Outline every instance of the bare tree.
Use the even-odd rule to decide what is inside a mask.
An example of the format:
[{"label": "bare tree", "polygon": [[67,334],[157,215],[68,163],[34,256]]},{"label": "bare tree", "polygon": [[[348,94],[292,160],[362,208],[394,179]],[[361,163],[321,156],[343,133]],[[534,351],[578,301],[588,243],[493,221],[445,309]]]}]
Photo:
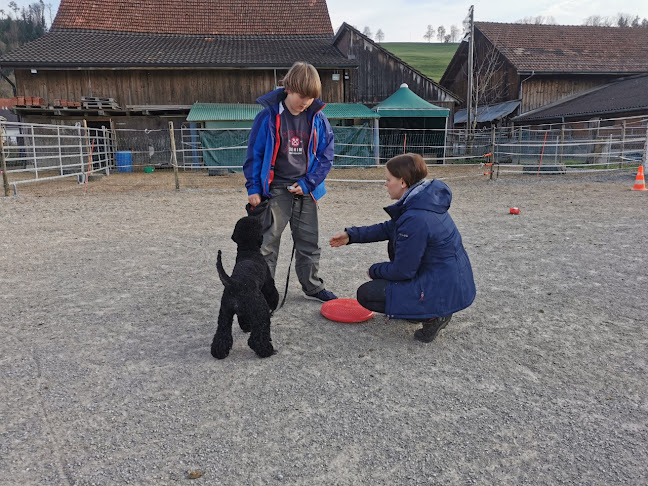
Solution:
[{"label": "bare tree", "polygon": [[446,34],[446,30],[444,26],[439,26],[437,30],[437,39],[441,42],[443,41],[444,37]]},{"label": "bare tree", "polygon": [[429,42],[434,38],[434,28],[431,26],[433,25],[428,25],[427,28],[426,32],[423,37]]},{"label": "bare tree", "polygon": [[555,25],[556,23],[554,16],[543,16],[539,15],[537,16],[528,16],[521,19],[516,22],[519,23],[526,24],[543,25]]},{"label": "bare tree", "polygon": [[369,27],[367,26],[365,26],[363,31],[362,33],[369,38],[372,39],[373,35]]},{"label": "bare tree", "polygon": [[583,25],[590,26],[604,26],[609,27],[613,25],[613,21],[608,17],[604,17],[597,15],[593,15],[584,20]]},{"label": "bare tree", "polygon": [[450,43],[451,37],[451,35],[450,34],[446,34],[443,39],[443,42],[446,43]]},{"label": "bare tree", "polygon": [[380,43],[381,42],[384,40],[385,36],[385,35],[381,29],[379,28],[376,33],[375,38],[376,36],[376,41]]},{"label": "bare tree", "polygon": [[502,59],[497,50],[491,45],[489,49],[480,54],[476,53],[474,57],[474,65],[472,87],[472,110],[473,116],[471,122],[471,132],[475,131],[477,123],[477,117],[478,107],[500,102],[504,95],[506,88],[506,84],[501,76],[501,70],[504,64]]},{"label": "bare tree", "polygon": [[454,42],[453,43],[457,42],[460,33],[459,28],[455,25],[451,25],[450,30],[450,42]]}]

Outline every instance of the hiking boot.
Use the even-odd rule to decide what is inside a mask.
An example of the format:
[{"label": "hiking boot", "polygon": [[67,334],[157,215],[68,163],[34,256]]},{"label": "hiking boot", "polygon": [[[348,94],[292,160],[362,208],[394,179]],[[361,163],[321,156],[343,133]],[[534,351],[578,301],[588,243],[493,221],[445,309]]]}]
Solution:
[{"label": "hiking boot", "polygon": [[317,300],[321,302],[327,302],[339,298],[335,294],[325,289],[321,289],[318,293],[311,295],[306,294],[304,298],[312,300]]},{"label": "hiking boot", "polygon": [[418,330],[414,332],[414,338],[422,342],[427,343],[431,342],[435,339],[439,332],[441,330],[447,326],[451,319],[452,314],[443,317],[433,318],[423,323],[423,328]]}]

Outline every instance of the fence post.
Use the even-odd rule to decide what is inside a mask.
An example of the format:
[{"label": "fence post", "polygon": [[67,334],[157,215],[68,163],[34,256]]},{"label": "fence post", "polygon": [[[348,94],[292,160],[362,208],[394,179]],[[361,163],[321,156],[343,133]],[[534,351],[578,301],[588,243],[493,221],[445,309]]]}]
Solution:
[{"label": "fence post", "polygon": [[179,182],[178,169],[177,157],[176,152],[176,147],[174,133],[174,126],[172,121],[169,121],[169,127],[172,157],[174,171],[175,183],[176,192],[180,190]]},{"label": "fence post", "polygon": [[380,167],[380,148],[379,125],[379,121],[376,117],[373,122],[373,129],[374,151],[374,156],[376,167]]},{"label": "fence post", "polygon": [[110,174],[108,157],[108,131],[106,127],[102,125],[103,143],[103,155],[105,166],[105,175],[109,175]]},{"label": "fence post", "polygon": [[492,124],[491,131],[491,161],[490,180],[493,180],[493,175],[495,159],[496,137],[496,128],[494,124]]},{"label": "fence post", "polygon": [[62,159],[61,142],[60,129],[60,125],[57,125],[57,140],[58,154],[60,171],[60,175],[63,176],[63,163]]},{"label": "fence post", "polygon": [[37,156],[36,152],[35,135],[35,131],[34,124],[32,124],[31,127],[32,150],[34,160],[35,178],[38,179],[38,173]]},{"label": "fence post", "polygon": [[621,139],[620,150],[620,155],[619,168],[622,168],[624,160],[624,154],[626,134],[626,120],[623,120],[622,125]]},{"label": "fence post", "polygon": [[642,155],[642,164],[645,170],[647,166],[648,156],[648,127],[647,125],[646,134],[645,138],[646,136],[644,147],[644,151]]},{"label": "fence post", "polygon": [[564,147],[565,139],[565,126],[563,123],[561,127],[560,144],[560,151],[559,162],[562,166],[563,162]]},{"label": "fence post", "polygon": [[81,126],[78,121],[75,123],[77,130],[78,142],[79,146],[80,166],[81,173],[84,173],[84,166],[85,162],[84,159],[84,155],[81,132]]},{"label": "fence post", "polygon": [[10,194],[8,179],[4,146],[4,127],[1,121],[0,124],[0,143],[1,161],[2,179],[3,177],[4,193],[5,197],[8,197]]}]

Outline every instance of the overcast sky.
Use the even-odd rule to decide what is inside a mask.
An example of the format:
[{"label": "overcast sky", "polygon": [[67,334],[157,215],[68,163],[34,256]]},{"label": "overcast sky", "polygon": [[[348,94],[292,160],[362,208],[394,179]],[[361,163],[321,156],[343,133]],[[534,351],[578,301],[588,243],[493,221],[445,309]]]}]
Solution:
[{"label": "overcast sky", "polygon": [[[470,5],[475,5],[475,21],[515,22],[526,17],[551,16],[559,24],[582,25],[586,18],[593,15],[613,17],[621,13],[648,19],[648,0],[474,0],[470,1],[454,0],[327,0],[330,15],[334,31],[345,21],[363,31],[366,25],[374,35],[380,28],[385,35],[384,42],[425,42],[423,37],[429,24],[436,30],[442,24],[448,32],[451,25],[456,25],[460,30],[463,19],[467,16]],[[45,5],[51,5],[53,18],[59,3],[59,0],[44,0]],[[28,0],[15,0],[20,7],[34,3]],[[9,12],[7,0],[0,0],[0,7]]]}]

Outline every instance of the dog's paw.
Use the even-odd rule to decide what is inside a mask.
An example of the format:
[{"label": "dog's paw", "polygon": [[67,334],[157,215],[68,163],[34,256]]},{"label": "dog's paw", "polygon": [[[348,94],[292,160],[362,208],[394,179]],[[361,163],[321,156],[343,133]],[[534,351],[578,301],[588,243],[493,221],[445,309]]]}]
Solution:
[{"label": "dog's paw", "polygon": [[260,348],[255,350],[256,354],[261,358],[266,358],[271,356],[277,353],[277,352],[270,343],[268,346],[264,346]]},{"label": "dog's paw", "polygon": [[211,347],[211,353],[214,358],[218,359],[222,359],[226,358],[229,354],[231,347],[231,342],[229,345],[220,341],[213,341]]}]

